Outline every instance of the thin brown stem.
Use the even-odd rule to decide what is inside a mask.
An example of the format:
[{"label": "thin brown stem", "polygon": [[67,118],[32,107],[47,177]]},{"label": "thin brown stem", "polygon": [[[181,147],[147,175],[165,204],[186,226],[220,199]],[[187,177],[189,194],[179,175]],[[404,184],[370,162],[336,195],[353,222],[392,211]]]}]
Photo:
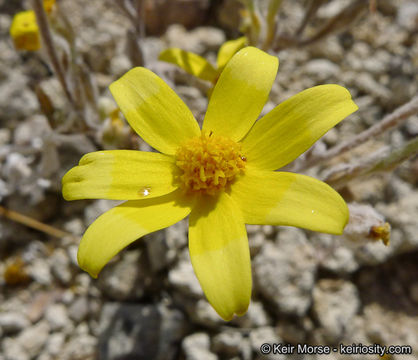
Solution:
[{"label": "thin brown stem", "polygon": [[53,41],[46,13],[44,9],[42,0],[32,0],[32,4],[36,17],[37,22],[42,40],[51,63],[53,70],[57,77],[69,102],[75,107],[76,106],[74,98],[72,94],[61,64],[58,58]]},{"label": "thin brown stem", "polygon": [[74,235],[51,226],[43,223],[28,216],[22,214],[18,212],[7,209],[0,205],[0,216],[3,216],[8,219],[17,222],[26,226],[42,232],[51,236],[59,238],[68,237],[74,237]]},{"label": "thin brown stem", "polygon": [[349,164],[343,169],[333,171],[327,175],[324,181],[335,187],[341,187],[350,181],[354,179],[374,173],[387,171],[391,171],[403,162],[409,158],[416,155],[418,152],[418,136],[399,148],[390,150],[388,149],[384,149],[379,151],[363,161],[357,164]]},{"label": "thin brown stem", "polygon": [[376,137],[393,128],[400,125],[404,121],[411,116],[418,113],[418,96],[415,97],[405,104],[398,108],[392,113],[383,118],[380,122],[340,145],[332,148],[321,155],[311,158],[307,163],[302,166],[305,169],[309,168],[319,163],[330,159],[340,155],[364,143],[370,139]]},{"label": "thin brown stem", "polygon": [[357,18],[368,6],[367,1],[359,0],[348,6],[330,20],[315,33],[311,36],[307,38],[301,38],[298,34],[299,28],[294,35],[284,34],[278,34],[276,38],[276,44],[274,48],[275,51],[294,46],[305,46],[310,45],[333,33],[343,30]]},{"label": "thin brown stem", "polygon": [[298,37],[302,34],[307,25],[315,14],[324,1],[325,0],[311,0],[311,2],[308,9],[305,14],[303,19],[298,29],[296,30],[295,35]]}]

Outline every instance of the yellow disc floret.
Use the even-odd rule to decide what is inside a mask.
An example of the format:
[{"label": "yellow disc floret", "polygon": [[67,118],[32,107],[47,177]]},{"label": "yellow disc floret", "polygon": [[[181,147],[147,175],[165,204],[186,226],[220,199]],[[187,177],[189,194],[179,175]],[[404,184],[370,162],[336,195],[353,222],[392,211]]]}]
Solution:
[{"label": "yellow disc floret", "polygon": [[193,138],[184,143],[178,150],[176,154],[176,164],[181,171],[178,179],[182,187],[189,193],[196,193],[213,195],[224,188],[240,174],[244,172],[246,159],[242,154],[240,145],[228,138],[203,131],[200,137]]}]

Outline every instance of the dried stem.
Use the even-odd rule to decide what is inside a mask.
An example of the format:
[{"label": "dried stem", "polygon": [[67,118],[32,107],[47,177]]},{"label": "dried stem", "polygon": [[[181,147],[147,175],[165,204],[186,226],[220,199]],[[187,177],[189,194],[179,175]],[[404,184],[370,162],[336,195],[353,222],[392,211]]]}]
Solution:
[{"label": "dried stem", "polygon": [[114,2],[118,7],[127,17],[131,23],[133,28],[132,30],[128,30],[127,35],[128,46],[129,52],[129,56],[134,66],[144,66],[145,63],[143,53],[140,42],[145,36],[145,4],[143,0],[136,0],[136,5],[134,6],[130,1],[124,0],[117,0]]},{"label": "dried stem", "polygon": [[277,23],[276,19],[279,8],[282,2],[282,0],[270,0],[266,19],[267,25],[266,37],[262,46],[263,51],[264,50],[268,50],[273,42],[276,34]]},{"label": "dried stem", "polygon": [[325,0],[311,0],[310,6],[309,7],[305,14],[303,19],[300,25],[295,34],[298,37],[302,34],[307,25],[315,14],[324,1]]},{"label": "dried stem", "polygon": [[340,145],[332,148],[319,156],[313,157],[305,164],[300,167],[306,169],[318,164],[319,163],[328,160],[344,153],[362,144],[371,138],[376,137],[382,134],[386,131],[399,125],[410,116],[418,113],[418,96],[415,96],[412,100],[398,108],[392,113],[383,118],[380,122]]},{"label": "dried stem", "polygon": [[256,46],[258,45],[259,35],[261,27],[260,18],[258,14],[257,15],[257,10],[255,4],[255,0],[241,0],[241,1],[247,9],[251,23],[247,36],[250,45]]},{"label": "dried stem", "polygon": [[30,217],[14,211],[7,209],[0,205],[0,216],[4,216],[10,220],[14,221],[29,227],[58,238],[69,237],[74,237],[74,235],[38,221]]},{"label": "dried stem", "polygon": [[58,58],[53,41],[46,13],[44,9],[42,0],[32,0],[32,4],[36,17],[42,40],[45,47],[52,66],[53,70],[57,77],[60,83],[69,102],[76,108],[76,105],[61,64]]},{"label": "dried stem", "polygon": [[303,46],[310,45],[318,41],[328,35],[344,29],[356,19],[368,6],[367,0],[358,0],[351,4],[330,20],[314,34],[310,37],[304,39],[299,36],[307,24],[302,23],[301,27],[297,31],[295,35],[279,34],[276,39],[276,44],[273,50],[277,51],[287,47],[296,46]]},{"label": "dried stem", "polygon": [[335,187],[340,187],[344,185],[355,178],[356,178],[378,172],[385,171],[391,171],[404,161],[418,153],[418,136],[408,142],[402,148],[394,149],[390,152],[381,150],[379,151],[360,163],[352,165],[348,164],[344,169],[334,171],[328,174],[324,181]]}]

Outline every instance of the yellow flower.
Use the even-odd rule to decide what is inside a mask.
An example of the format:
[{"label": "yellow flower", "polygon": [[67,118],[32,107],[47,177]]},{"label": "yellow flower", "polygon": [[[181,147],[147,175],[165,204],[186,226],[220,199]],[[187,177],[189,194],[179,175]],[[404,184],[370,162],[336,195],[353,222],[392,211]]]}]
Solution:
[{"label": "yellow flower", "polygon": [[[14,45],[17,50],[21,50],[34,51],[39,50],[41,46],[39,33],[39,29],[37,24],[36,17],[34,11],[30,10],[17,13],[14,17],[10,29],[10,36],[12,37]],[[53,7],[55,3],[55,0],[44,0],[43,4],[46,12],[49,13],[53,10]]]},{"label": "yellow flower", "polygon": [[224,43],[219,50],[217,58],[217,66],[216,68],[204,58],[194,53],[182,50],[178,48],[170,48],[165,50],[160,53],[159,60],[165,61],[177,65],[188,73],[200,79],[209,81],[215,84],[220,74],[232,56],[245,46],[247,41],[246,37],[242,37],[235,40],[231,40]]},{"label": "yellow flower", "polygon": [[23,50],[34,51],[39,50],[41,46],[40,43],[39,31],[36,19],[35,13],[32,11],[23,11],[25,12],[20,12],[15,15],[10,29],[10,34],[13,40],[15,48],[18,50]]},{"label": "yellow flower", "polygon": [[127,200],[99,217],[87,230],[81,241],[78,253],[79,266],[95,278],[107,262],[125,247],[142,236],[174,224],[189,215],[189,249],[193,267],[208,300],[223,319],[230,320],[234,314],[244,315],[250,302],[252,284],[249,249],[245,224],[264,224],[294,226],[334,234],[341,234],[348,219],[348,209],[343,199],[328,185],[311,177],[287,172],[272,171],[288,164],[309,148],[316,140],[357,108],[346,89],[337,85],[323,85],[308,89],[288,99],[256,122],[257,118],[266,102],[278,68],[278,59],[252,47],[245,47],[228,62],[214,89],[201,130],[191,112],[171,88],[152,72],[144,68],[134,68],[110,86],[111,92],[130,125],[140,136],[160,153],[123,150],[101,151],[87,154],[63,177],[63,196],[68,200],[91,198]]}]

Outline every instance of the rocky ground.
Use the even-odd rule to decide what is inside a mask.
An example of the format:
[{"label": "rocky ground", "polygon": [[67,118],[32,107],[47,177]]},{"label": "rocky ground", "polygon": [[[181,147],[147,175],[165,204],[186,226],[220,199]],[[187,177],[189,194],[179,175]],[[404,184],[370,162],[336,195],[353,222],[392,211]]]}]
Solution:
[{"label": "rocky ground", "polygon": [[[192,269],[187,247],[187,222],[183,221],[169,228],[144,237],[124,251],[105,268],[96,281],[80,270],[76,261],[78,241],[71,237],[56,239],[0,217],[0,360],[173,359],[201,360],[224,359],[377,359],[379,355],[261,355],[259,346],[264,343],[352,344],[411,345],[414,354],[390,357],[386,359],[416,359],[418,355],[418,161],[416,156],[392,172],[353,181],[344,190],[347,201],[372,205],[392,225],[391,244],[386,248],[382,242],[357,243],[347,238],[321,234],[286,227],[248,226],[254,280],[253,299],[247,314],[228,323],[223,322],[206,301]],[[96,132],[57,133],[51,120],[42,113],[34,89],[38,84],[52,98],[53,120],[65,119],[67,102],[42,53],[19,53],[14,50],[8,34],[13,12],[22,8],[22,3],[0,0],[0,197],[2,205],[80,237],[93,219],[115,204],[104,200],[65,202],[60,195],[60,178],[86,152],[113,147],[101,135],[106,123],[98,124]],[[322,145],[330,147],[370,126],[417,94],[418,41],[417,34],[418,5],[414,0],[380,1],[377,13],[362,17],[351,29],[306,48],[281,50],[278,54],[280,69],[265,111],[305,88],[324,83],[338,83],[348,88],[360,109],[323,137]],[[62,0],[61,4],[76,30],[78,50],[98,86],[101,109],[113,103],[106,86],[133,66],[125,51],[127,23],[123,15],[103,1]],[[171,25],[162,37],[147,37],[142,44],[147,66],[165,78],[199,118],[203,117],[207,104],[205,94],[190,77],[170,65],[157,62],[158,52],[170,45],[199,53],[213,60],[219,47],[227,39],[224,31],[210,25],[189,31],[178,25]],[[359,158],[384,144],[402,144],[418,135],[418,119],[415,115],[398,129],[380,138],[372,139],[353,154]],[[301,13],[300,2],[284,1],[285,12],[297,18]],[[328,6],[320,14],[325,20],[335,9]],[[309,174],[321,177],[324,168],[316,168]],[[145,144],[134,138],[138,148]]]}]

